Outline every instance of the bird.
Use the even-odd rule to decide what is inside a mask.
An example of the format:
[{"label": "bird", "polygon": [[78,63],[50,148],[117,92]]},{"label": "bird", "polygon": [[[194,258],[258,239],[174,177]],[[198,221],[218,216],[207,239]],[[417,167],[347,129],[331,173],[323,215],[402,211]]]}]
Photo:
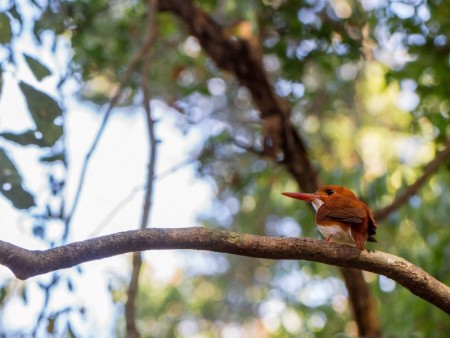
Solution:
[{"label": "bird", "polygon": [[283,195],[292,198],[310,202],[316,211],[315,222],[318,229],[327,242],[331,241],[342,244],[356,246],[360,251],[364,251],[366,241],[371,242],[377,242],[375,238],[377,227],[374,215],[370,208],[362,201],[350,190],[344,187],[337,185],[326,185],[313,193],[283,192]]}]

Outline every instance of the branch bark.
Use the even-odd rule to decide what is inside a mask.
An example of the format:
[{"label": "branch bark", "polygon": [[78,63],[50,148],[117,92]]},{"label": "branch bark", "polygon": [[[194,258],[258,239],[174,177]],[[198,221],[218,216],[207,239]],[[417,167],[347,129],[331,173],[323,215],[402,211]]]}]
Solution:
[{"label": "branch bark", "polygon": [[313,261],[341,267],[360,269],[383,275],[396,281],[416,295],[439,308],[450,316],[450,288],[437,280],[420,268],[399,257],[382,252],[361,252],[353,247],[306,238],[284,238],[260,236],[196,227],[189,228],[169,229],[157,228],[127,231],[73,243],[59,247],[41,251],[28,250],[0,240],[0,263],[10,269],[17,278],[24,280],[31,277],[60,269],[67,268],[86,262],[105,258],[126,253],[147,250],[180,249],[188,249],[218,252],[250,257],[272,259],[276,260],[284,259]]}]

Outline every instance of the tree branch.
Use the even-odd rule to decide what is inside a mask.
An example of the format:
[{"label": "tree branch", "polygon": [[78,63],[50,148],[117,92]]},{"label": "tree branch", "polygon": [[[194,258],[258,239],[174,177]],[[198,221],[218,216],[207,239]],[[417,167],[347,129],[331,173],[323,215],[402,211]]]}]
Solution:
[{"label": "tree branch", "polygon": [[438,170],[440,166],[445,160],[450,158],[450,139],[446,141],[444,149],[437,153],[435,158],[424,167],[422,175],[412,184],[406,187],[396,198],[391,204],[381,209],[374,212],[375,217],[378,221],[385,218],[392,212],[396,210],[409,200],[423,185],[428,179],[432,175]]},{"label": "tree branch", "polygon": [[[375,300],[368,287],[364,288],[360,288],[360,279],[362,274],[361,270],[348,267],[347,268],[341,267],[341,272],[348,290],[357,290],[357,292],[349,292],[350,303],[353,304],[352,309],[353,315],[359,329],[358,336],[361,337],[381,337],[379,322],[377,312],[369,310],[376,308]],[[377,323],[371,327],[363,324],[366,323]]]},{"label": "tree branch", "polygon": [[[149,52],[157,35],[157,27],[155,18],[157,9],[157,0],[147,0],[148,11],[147,18],[147,28],[144,42],[147,52],[143,57],[141,68],[141,88],[143,96],[143,106],[147,123],[147,128],[149,148],[148,157],[149,161],[146,180],[146,187],[140,229],[145,229],[149,223],[154,182],[157,152],[157,142],[155,134],[155,122],[153,118],[150,103],[151,98],[148,78],[151,58]],[[132,271],[127,293],[127,300],[125,306],[126,336],[130,338],[139,338],[140,334],[136,324],[136,302],[139,284],[139,278],[142,265],[142,257],[140,252],[134,252],[132,263]]]},{"label": "tree branch", "polygon": [[288,104],[277,96],[266,74],[259,49],[252,45],[246,40],[231,36],[205,12],[193,5],[191,1],[181,0],[168,0],[159,2],[159,11],[169,11],[179,18],[188,27],[189,33],[196,37],[207,54],[221,69],[233,73],[241,84],[247,87],[264,123],[264,153],[275,158],[282,152],[284,163],[294,178],[305,191],[316,191],[319,185],[319,178],[309,159],[305,143],[292,125],[290,118],[290,109]]},{"label": "tree branch", "polygon": [[396,281],[416,295],[439,308],[450,315],[450,288],[437,280],[420,268],[401,258],[384,252],[361,252],[353,247],[306,238],[284,238],[260,236],[196,227],[189,228],[169,229],[157,228],[129,231],[103,236],[42,251],[25,249],[6,242],[0,241],[0,263],[10,269],[17,278],[24,280],[31,277],[60,269],[67,268],[86,262],[105,258],[126,253],[147,250],[180,249],[188,249],[218,252],[250,257],[279,260],[284,259],[313,261],[343,267],[361,269],[383,275]]}]

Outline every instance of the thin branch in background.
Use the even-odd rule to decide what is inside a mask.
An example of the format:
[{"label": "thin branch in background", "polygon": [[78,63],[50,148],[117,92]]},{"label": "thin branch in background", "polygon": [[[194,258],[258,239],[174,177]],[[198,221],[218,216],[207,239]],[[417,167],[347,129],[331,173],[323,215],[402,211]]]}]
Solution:
[{"label": "thin branch in background", "polygon": [[428,178],[436,172],[444,161],[450,159],[450,139],[445,142],[445,148],[437,153],[434,159],[430,162],[424,167],[422,175],[412,184],[405,188],[396,198],[391,204],[381,209],[374,212],[375,218],[378,220],[384,219],[386,217],[392,212],[396,210],[408,201],[423,185],[428,179]]},{"label": "thin branch in background", "polygon": [[117,203],[99,224],[87,237],[90,238],[97,236],[111,221],[119,212],[135,198],[136,194],[144,188],[143,184],[138,186],[134,187],[128,195]]},{"label": "thin branch in background", "polygon": [[166,170],[155,176],[156,179],[160,180],[164,179],[170,175],[183,168],[191,164],[192,164],[198,160],[198,156],[193,156],[195,157],[189,158],[171,167]]},{"label": "thin branch in background", "polygon": [[46,285],[42,283],[39,283],[40,288],[43,290],[44,296],[44,300],[43,305],[37,318],[35,326],[31,335],[31,337],[36,337],[40,326],[43,321],[43,320],[47,318],[46,314],[48,306],[50,301],[51,293],[52,288],[56,285],[57,285],[61,277],[59,273],[60,272],[54,271],[56,272],[53,272],[51,281]]},{"label": "thin branch in background", "polygon": [[263,151],[258,149],[254,146],[245,144],[241,142],[234,138],[230,138],[231,143],[240,148],[254,154],[258,156],[264,156],[264,152]]},{"label": "thin branch in background", "polygon": [[[155,133],[155,120],[153,119],[150,104],[151,99],[148,76],[149,72],[151,58],[150,57],[150,53],[147,53],[143,61],[141,69],[141,87],[143,95],[143,104],[147,125],[147,129],[149,141],[149,162],[147,176],[147,181],[145,198],[144,202],[142,219],[140,228],[143,229],[147,227],[149,221],[150,215],[151,201],[154,183],[156,163],[157,153],[157,141]],[[157,8],[156,0],[148,0],[149,12],[148,20],[149,22],[148,40],[150,45],[155,40],[157,27],[156,26],[155,12]]]},{"label": "thin branch in background", "polygon": [[153,38],[150,34],[146,34],[140,49],[131,57],[125,71],[121,77],[117,88],[110,101],[99,128],[95,137],[84,159],[77,188],[71,210],[68,214],[65,221],[65,227],[63,237],[63,242],[67,239],[69,232],[71,222],[78,206],[88,167],[90,160],[102,136],[111,115],[112,110],[116,105],[121,96],[122,93],[125,86],[133,74],[138,64],[148,52],[152,43]]},{"label": "thin branch in background", "polygon": [[[99,234],[111,221],[120,211],[134,199],[139,192],[146,187],[143,185],[138,185],[133,188],[128,195],[118,202],[104,218],[99,224],[87,237],[90,238],[100,235]],[[190,165],[199,159],[195,156],[179,163],[158,174],[154,176],[154,180],[162,180],[166,178],[172,174],[186,166]]]},{"label": "thin branch in background", "polygon": [[[151,60],[149,51],[152,44],[156,38],[157,34],[156,18],[157,0],[148,0],[148,9],[147,24],[146,41],[148,44],[147,52],[143,57],[143,61],[141,67],[141,88],[143,96],[143,105],[145,113],[149,143],[149,153],[148,155],[149,161],[146,182],[146,187],[140,229],[144,229],[147,227],[150,217],[151,206],[153,190],[155,179],[155,171],[157,155],[157,140],[155,134],[155,121],[153,118],[150,103],[151,98],[148,78]],[[142,266],[142,253],[139,251],[133,254],[131,279],[130,280],[127,293],[127,300],[125,305],[126,337],[136,338],[141,337],[136,326],[136,301],[139,283],[139,277]]]}]

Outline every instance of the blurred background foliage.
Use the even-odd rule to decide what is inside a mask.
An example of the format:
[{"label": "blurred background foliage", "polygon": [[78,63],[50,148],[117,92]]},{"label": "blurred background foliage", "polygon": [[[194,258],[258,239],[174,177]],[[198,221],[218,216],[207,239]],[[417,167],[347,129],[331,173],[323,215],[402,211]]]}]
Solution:
[{"label": "blurred background foliage", "polygon": [[[228,34],[247,40],[262,52],[265,68],[277,94],[291,106],[293,123],[306,141],[311,158],[319,172],[322,182],[348,186],[375,210],[392,202],[398,192],[421,176],[423,166],[432,160],[450,134],[450,2],[437,0],[385,1],[381,0],[229,1],[194,1],[225,28]],[[33,146],[41,152],[42,165],[49,169],[48,189],[60,204],[41,198],[35,208],[36,193],[26,188],[12,157],[2,148],[0,153],[2,194],[17,208],[34,208],[36,223],[33,234],[45,240],[45,223],[55,219],[64,225],[64,175],[55,178],[51,168],[67,166],[63,134],[67,129],[63,96],[57,91],[68,78],[76,80],[80,87],[78,99],[101,108],[107,104],[133,54],[142,45],[147,7],[143,1],[71,0],[5,1],[0,8],[0,76],[9,73],[19,84],[36,127],[21,133],[2,132],[2,143],[19,147]],[[148,79],[153,97],[176,109],[178,127],[185,133],[200,132],[205,140],[193,151],[197,173],[215,188],[216,196],[199,217],[199,223],[205,226],[262,235],[320,237],[313,224],[313,214],[307,205],[283,198],[279,192],[298,190],[282,166],[262,155],[262,125],[247,89],[241,86],[230,73],[222,72],[203,52],[198,42],[171,13],[159,13],[157,38],[151,51],[151,71]],[[356,332],[343,283],[336,268],[309,262],[260,260],[216,254],[186,253],[190,262],[176,273],[170,283],[162,284],[152,277],[152,262],[147,262],[139,285],[137,324],[145,337],[354,337]],[[450,235],[448,219],[450,204],[450,163],[448,159],[415,196],[379,224],[378,243],[369,247],[401,256],[419,266],[446,284],[450,284]],[[367,273],[366,278],[376,298],[383,337],[440,337],[450,330],[450,325],[444,314],[386,278]],[[36,43],[54,42],[50,52],[58,54],[57,40],[68,41],[70,60],[54,93],[46,93],[38,89],[39,81],[52,74],[45,57],[21,55],[13,48],[16,37],[31,30]],[[139,78],[136,74],[127,84],[119,104],[122,108],[133,108],[140,96]],[[126,299],[127,280],[116,278],[111,287],[111,296],[120,311]],[[36,88],[23,82],[15,72],[18,58],[24,58],[37,80]],[[60,332],[77,335],[69,317],[61,317]],[[125,321],[117,322],[117,336],[123,336]],[[10,288],[3,286],[1,298],[4,304]]]}]

